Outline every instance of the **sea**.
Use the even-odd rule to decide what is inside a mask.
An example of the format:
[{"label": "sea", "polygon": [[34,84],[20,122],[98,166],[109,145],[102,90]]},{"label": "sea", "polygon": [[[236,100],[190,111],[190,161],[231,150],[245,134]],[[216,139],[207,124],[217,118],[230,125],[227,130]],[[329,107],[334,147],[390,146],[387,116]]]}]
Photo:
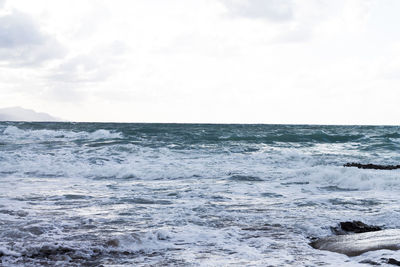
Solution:
[{"label": "sea", "polygon": [[400,127],[386,126],[261,125],[241,124],[173,124],[40,122],[0,122],[0,266],[364,266],[368,262],[389,258],[400,259],[400,252],[385,250],[372,251],[353,257],[312,248],[309,244],[313,239],[332,235],[332,230],[339,222],[356,220],[386,228],[400,228],[400,170],[372,170],[344,167],[345,163],[352,162],[397,165],[400,161]]}]

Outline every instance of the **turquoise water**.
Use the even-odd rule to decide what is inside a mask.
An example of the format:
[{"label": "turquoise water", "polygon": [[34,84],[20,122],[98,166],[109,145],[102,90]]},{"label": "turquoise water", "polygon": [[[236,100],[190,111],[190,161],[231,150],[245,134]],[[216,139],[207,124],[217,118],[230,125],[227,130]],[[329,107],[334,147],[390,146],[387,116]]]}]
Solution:
[{"label": "turquoise water", "polygon": [[0,258],[5,265],[20,265],[65,264],[73,266],[88,265],[129,265],[213,266],[230,265],[275,266],[292,265],[353,266],[365,259],[391,256],[400,258],[395,252],[380,251],[352,258],[334,253],[314,250],[308,244],[310,237],[319,237],[331,234],[330,227],[343,220],[358,220],[391,228],[400,227],[399,201],[400,172],[396,170],[388,171],[366,170],[341,167],[347,162],[356,162],[382,164],[400,164],[400,127],[378,126],[246,125],[164,124],[74,123],[46,123],[2,122],[0,127],[0,250],[4,256]]}]

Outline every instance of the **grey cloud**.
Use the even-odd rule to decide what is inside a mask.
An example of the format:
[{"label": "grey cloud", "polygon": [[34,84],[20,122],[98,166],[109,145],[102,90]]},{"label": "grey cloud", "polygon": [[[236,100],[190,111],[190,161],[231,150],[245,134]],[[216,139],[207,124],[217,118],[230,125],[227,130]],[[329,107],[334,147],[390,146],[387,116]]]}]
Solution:
[{"label": "grey cloud", "polygon": [[39,44],[43,42],[44,37],[38,30],[35,26],[33,20],[29,17],[23,14],[18,12],[11,13],[13,14],[0,17],[0,48],[10,48],[23,46],[27,44]]},{"label": "grey cloud", "polygon": [[62,82],[90,82],[99,81],[109,77],[105,70],[107,67],[104,63],[101,58],[94,58],[87,55],[80,55],[69,59],[64,62],[55,69],[50,77],[52,80]]},{"label": "grey cloud", "polygon": [[128,49],[124,43],[116,41],[106,46],[93,50],[91,53],[78,55],[74,57],[65,60],[59,65],[51,71],[50,80],[59,83],[87,83],[104,81],[114,73],[123,64],[123,56]]},{"label": "grey cloud", "polygon": [[221,0],[223,4],[227,7],[228,11],[234,16],[244,17],[248,18],[259,19],[265,19],[276,22],[282,22],[289,21],[293,19],[293,5],[292,0]]},{"label": "grey cloud", "polygon": [[90,52],[86,54],[81,54],[61,60],[59,64],[49,70],[49,73],[46,77],[48,84],[48,88],[46,92],[45,97],[52,101],[63,102],[71,102],[75,103],[83,101],[89,97],[91,93],[86,89],[91,88],[96,88],[96,84],[104,82],[125,66],[125,62],[124,57],[129,49],[123,42],[116,41],[104,46],[95,48]]},{"label": "grey cloud", "polygon": [[65,51],[61,44],[56,39],[41,32],[39,28],[31,17],[23,13],[14,10],[11,14],[5,15],[0,17],[0,62],[2,61],[14,66],[22,66],[39,64],[47,60],[63,56]]}]

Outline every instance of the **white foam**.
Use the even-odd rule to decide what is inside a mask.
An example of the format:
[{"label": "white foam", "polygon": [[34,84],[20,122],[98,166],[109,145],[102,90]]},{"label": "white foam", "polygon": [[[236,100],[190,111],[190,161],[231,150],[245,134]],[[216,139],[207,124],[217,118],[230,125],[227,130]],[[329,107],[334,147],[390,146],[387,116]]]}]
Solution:
[{"label": "white foam", "polygon": [[0,246],[0,254],[4,254],[2,255],[7,256],[20,257],[21,255],[21,253],[18,253],[14,251],[10,250],[5,247]]},{"label": "white foam", "polygon": [[35,140],[63,139],[70,139],[74,140],[79,139],[87,139],[91,140],[106,139],[116,139],[124,137],[120,132],[113,132],[108,130],[102,129],[97,130],[93,132],[87,132],[81,131],[77,132],[64,130],[49,130],[45,129],[39,130],[24,130],[19,128],[15,126],[8,126],[4,130],[2,135],[0,135],[0,141],[3,137],[14,140],[22,139]]},{"label": "white foam", "polygon": [[[273,266],[295,265],[358,266],[358,260],[328,252],[315,251],[309,246],[307,236],[323,236],[331,234],[330,228],[340,221],[359,219],[370,224],[400,227],[400,215],[398,211],[400,182],[399,171],[380,171],[345,168],[341,165],[354,157],[363,159],[366,153],[345,151],[342,144],[319,145],[307,147],[301,145],[281,147],[264,144],[253,145],[247,153],[246,144],[221,147],[217,145],[169,146],[114,142],[110,139],[124,138],[123,133],[102,129],[93,132],[62,130],[26,130],[8,125],[0,135],[0,142],[16,144],[15,148],[5,147],[0,156],[0,189],[2,217],[14,229],[26,229],[28,223],[39,219],[44,221],[33,223],[45,232],[40,235],[3,231],[5,237],[16,243],[15,248],[7,247],[9,253],[19,254],[29,245],[23,240],[25,235],[39,245],[66,242],[78,250],[86,251],[95,245],[79,235],[93,234],[104,250],[118,253],[131,252],[132,260],[139,265],[162,265],[163,258],[189,265],[211,266],[236,265]],[[118,247],[106,246],[101,243],[114,238],[118,240]],[[61,141],[50,147],[43,141]],[[232,179],[235,175],[254,179]],[[86,196],[81,198],[66,198],[67,195]],[[77,240],[68,240],[73,234]],[[73,142],[79,139],[89,142]],[[109,141],[110,145],[100,145]],[[1,247],[6,243],[0,240]]]},{"label": "white foam", "polygon": [[295,171],[294,174],[297,178],[296,181],[301,181],[308,182],[315,187],[321,188],[322,187],[334,186],[346,190],[361,190],[365,191],[370,190],[386,190],[391,191],[400,189],[400,172],[397,170],[386,171],[378,170],[365,170],[354,168],[346,168],[339,166],[317,166],[313,167],[309,167],[302,170]]}]

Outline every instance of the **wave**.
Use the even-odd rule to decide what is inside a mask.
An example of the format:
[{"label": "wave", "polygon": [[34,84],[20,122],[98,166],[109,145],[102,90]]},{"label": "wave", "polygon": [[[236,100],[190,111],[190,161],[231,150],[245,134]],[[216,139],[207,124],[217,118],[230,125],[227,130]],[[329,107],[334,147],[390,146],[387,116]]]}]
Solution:
[{"label": "wave", "polygon": [[88,140],[111,139],[119,139],[123,138],[122,133],[103,129],[99,129],[92,132],[80,131],[79,132],[63,130],[53,130],[43,129],[37,130],[21,129],[15,126],[7,126],[3,131],[1,137],[6,137],[14,139],[42,140],[57,139],[82,140]]},{"label": "wave", "polygon": [[394,132],[395,133],[390,133],[382,135],[381,137],[388,138],[396,138],[394,139],[400,138],[400,133]]},{"label": "wave", "polygon": [[[239,126],[170,125],[106,124],[56,124],[37,126],[18,124],[0,124],[0,177],[38,177],[47,178],[74,177],[101,180],[177,180],[198,177],[216,179],[245,184],[255,182],[261,183],[274,179],[280,175],[287,178],[286,184],[295,184],[290,175],[293,170],[310,169],[314,175],[300,173],[297,177],[314,180],[323,177],[328,178],[329,166],[341,166],[347,162],[356,162],[397,165],[400,158],[397,154],[400,144],[388,139],[383,139],[385,135],[393,139],[396,135],[393,129],[360,131],[344,127],[340,128],[314,129],[304,127],[264,126],[250,128]],[[358,185],[352,186],[346,184],[346,179],[353,180],[358,177],[361,187],[373,188],[373,184],[367,184],[368,178],[364,179],[357,175],[350,177],[338,173],[335,181],[319,185],[333,191],[335,186],[339,189],[360,189]],[[320,173],[314,173],[316,167],[322,168]],[[306,180],[298,182],[310,182]]]},{"label": "wave", "polygon": [[299,184],[306,183],[306,188],[317,191],[340,192],[365,191],[375,190],[390,191],[396,191],[400,189],[400,184],[399,171],[395,170],[383,171],[385,170],[375,170],[353,169],[336,166],[316,166],[314,167],[307,167],[293,172],[294,179],[288,179],[292,184],[296,183]]},{"label": "wave", "polygon": [[166,147],[177,150],[185,149],[206,147],[211,145],[244,144],[285,144],[307,145],[345,143],[353,143],[367,145],[381,144],[398,147],[400,136],[396,129],[381,127],[368,127],[318,126],[258,125],[206,125],[162,124],[101,124],[91,123],[73,124],[69,123],[41,124],[26,124],[0,124],[0,142],[22,139],[47,141],[64,140],[78,141],[76,140],[92,141],[99,140],[104,141],[88,144],[93,147],[112,145],[116,142],[134,143],[142,146],[155,147]]},{"label": "wave", "polygon": [[304,143],[308,142],[315,143],[341,143],[357,141],[365,137],[362,135],[333,135],[322,133],[316,133],[312,134],[282,134],[267,136],[235,136],[235,135],[223,137],[220,137],[216,140],[225,141],[244,141],[262,143],[284,142],[295,143]]}]

